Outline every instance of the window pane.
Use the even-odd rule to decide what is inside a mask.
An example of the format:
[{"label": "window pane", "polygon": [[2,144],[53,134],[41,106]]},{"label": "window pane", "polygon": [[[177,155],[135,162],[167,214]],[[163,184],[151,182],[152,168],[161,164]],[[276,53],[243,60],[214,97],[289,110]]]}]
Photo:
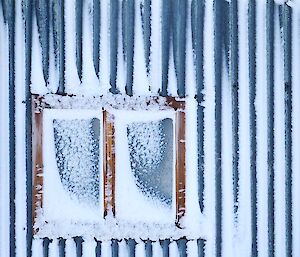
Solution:
[{"label": "window pane", "polygon": [[61,182],[64,188],[69,192],[72,197],[76,197],[78,200],[94,204],[99,202],[99,145],[100,123],[99,119],[95,118],[90,119],[78,119],[70,120],[54,119],[53,122],[56,160]]},{"label": "window pane", "polygon": [[154,197],[167,204],[172,205],[173,177],[173,120],[169,118],[164,119],[159,121],[143,122],[135,122],[127,125],[127,133],[129,148],[131,169],[136,179],[136,184],[141,191],[148,197]]}]

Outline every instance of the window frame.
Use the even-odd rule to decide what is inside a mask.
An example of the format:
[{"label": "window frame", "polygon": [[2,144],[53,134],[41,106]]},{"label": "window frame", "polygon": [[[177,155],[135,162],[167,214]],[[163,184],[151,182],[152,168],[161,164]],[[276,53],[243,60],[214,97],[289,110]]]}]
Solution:
[{"label": "window frame", "polygon": [[[162,97],[153,96],[145,100],[146,106],[153,102],[158,104],[158,111],[167,108],[175,111],[175,117],[174,121],[175,131],[175,186],[176,212],[175,225],[179,228],[183,228],[181,220],[185,214],[186,208],[185,200],[186,188],[186,148],[185,144],[186,136],[185,132],[186,128],[185,105],[185,99],[168,96],[164,98],[164,106],[159,105],[159,101]],[[32,211],[33,233],[36,234],[39,229],[34,226],[38,215],[37,213],[40,208],[43,208],[43,189],[44,181],[43,174],[44,170],[43,141],[43,118],[43,109],[65,109],[50,106],[46,101],[44,96],[32,94],[32,99],[32,178]],[[103,202],[103,214],[100,215],[104,218],[111,214],[115,217],[116,211],[116,163],[115,140],[115,125],[112,113],[106,108],[100,106],[98,110],[102,112],[102,133],[100,141],[100,146],[103,150],[102,162],[103,166],[100,170],[103,174],[103,194],[102,192],[103,199],[99,199]],[[123,110],[119,107],[114,104],[110,108]],[[131,110],[138,111],[133,105]],[[61,96],[72,98],[72,96]],[[90,108],[94,110],[95,108]]]}]

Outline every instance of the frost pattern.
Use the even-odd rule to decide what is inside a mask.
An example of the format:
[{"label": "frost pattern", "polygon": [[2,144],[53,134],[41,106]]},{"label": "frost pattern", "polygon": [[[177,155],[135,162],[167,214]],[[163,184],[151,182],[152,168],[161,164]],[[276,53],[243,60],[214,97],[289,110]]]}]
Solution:
[{"label": "frost pattern", "polygon": [[160,121],[154,122],[136,122],[132,123],[127,126],[127,133],[130,157],[130,161],[131,169],[136,179],[136,184],[146,196],[155,198],[171,206],[172,200],[173,170],[173,126],[172,119],[167,118]]},{"label": "frost pattern", "polygon": [[54,135],[56,159],[61,182],[64,188],[70,193],[71,197],[74,197],[81,201],[92,204],[96,204],[99,200],[99,143],[100,123],[99,119],[94,118],[92,119],[61,120],[57,119],[53,120]]}]

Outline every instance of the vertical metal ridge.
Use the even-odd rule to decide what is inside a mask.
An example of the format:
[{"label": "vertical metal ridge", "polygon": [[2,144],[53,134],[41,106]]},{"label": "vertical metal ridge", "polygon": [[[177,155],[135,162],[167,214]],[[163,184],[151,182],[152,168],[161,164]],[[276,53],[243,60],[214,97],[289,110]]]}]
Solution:
[{"label": "vertical metal ridge", "polygon": [[26,217],[27,221],[26,242],[26,256],[31,257],[32,253],[32,236],[33,238],[32,229],[32,166],[32,111],[31,88],[30,89],[31,81],[31,71],[32,61],[31,57],[32,49],[32,0],[25,0],[21,3],[23,4],[25,27],[25,113],[26,117],[25,122],[26,133],[25,131],[26,155],[26,205]]},{"label": "vertical metal ridge", "polygon": [[7,23],[7,19],[6,8],[6,0],[0,0],[0,4],[2,8],[2,11],[3,15],[4,23]]},{"label": "vertical metal ridge", "polygon": [[148,257],[152,257],[153,255],[153,251],[152,242],[148,239],[145,243],[145,256]]},{"label": "vertical metal ridge", "polygon": [[204,210],[204,105],[203,107],[204,96],[203,92],[204,86],[204,73],[203,66],[204,62],[203,57],[203,45],[204,13],[204,0],[192,0],[191,11],[192,42],[194,57],[194,62],[196,77],[196,82],[197,92],[196,99],[198,104],[197,107],[197,124],[198,146],[198,193],[199,205],[201,212]]},{"label": "vertical metal ridge", "polygon": [[7,20],[8,28],[8,35],[9,67],[9,105],[9,181],[10,185],[9,194],[9,200],[10,204],[9,206],[10,224],[9,229],[10,257],[16,256],[16,230],[15,226],[16,216],[16,202],[15,204],[16,188],[15,180],[16,174],[16,156],[15,127],[15,2],[6,0],[5,3],[5,8]]},{"label": "vertical metal ridge", "polygon": [[266,54],[267,61],[267,100],[268,126],[267,131],[268,137],[267,141],[268,155],[267,161],[268,165],[268,244],[269,248],[268,249],[269,257],[274,256],[275,252],[274,245],[275,241],[274,232],[274,222],[275,224],[274,215],[274,4],[273,0],[268,0],[267,3],[266,24],[267,42],[267,56]]},{"label": "vertical metal ridge", "polygon": [[64,27],[64,0],[55,0],[53,3],[53,10],[54,40],[55,48],[58,52],[57,59],[58,70],[59,82],[58,88],[56,93],[59,94],[65,94],[65,37],[64,32],[65,34]]},{"label": "vertical metal ridge", "polygon": [[62,238],[57,239],[60,241],[58,241],[59,253],[59,257],[65,257],[65,253],[66,239]]},{"label": "vertical metal ridge", "polygon": [[172,26],[170,20],[171,22],[171,14],[172,10],[171,1],[162,1],[162,12],[161,16],[162,24],[161,36],[162,58],[162,82],[160,94],[163,96],[167,96],[168,94],[167,89],[168,91],[168,74],[169,66],[170,52],[171,32],[171,28]]},{"label": "vertical metal ridge", "polygon": [[135,31],[134,27],[135,21],[135,0],[123,0],[124,2],[123,8],[124,22],[123,26],[124,32],[124,40],[125,46],[123,46],[124,52],[125,52],[126,70],[126,83],[125,90],[127,95],[132,96],[133,94],[133,77],[134,55],[134,40],[135,34],[134,36]]},{"label": "vertical metal ridge", "polygon": [[126,18],[126,0],[122,0],[121,7],[121,21],[122,27],[121,29],[122,33],[121,38],[122,36],[122,51],[124,60],[126,60],[126,47],[127,43],[126,36]]},{"label": "vertical metal ridge", "polygon": [[49,246],[52,241],[53,240],[51,240],[48,238],[44,238],[43,241],[43,257],[49,257]]},{"label": "vertical metal ridge", "polygon": [[149,77],[150,73],[150,57],[151,51],[150,53],[151,43],[151,7],[152,1],[150,0],[144,0],[143,3],[140,4],[141,14],[142,24],[143,34],[144,44],[145,62],[147,74]]},{"label": "vertical metal ridge", "polygon": [[174,60],[177,85],[177,93],[179,97],[185,97],[185,78],[186,56],[186,25],[187,5],[187,1],[177,0],[173,0],[173,22],[172,20],[173,28],[173,44]]},{"label": "vertical metal ridge", "polygon": [[126,239],[126,243],[128,248],[128,257],[135,257],[136,248],[136,244],[137,244],[135,240],[133,239],[128,239],[127,241]]},{"label": "vertical metal ridge", "polygon": [[56,5],[54,1],[51,1],[49,15],[50,13],[50,20],[52,32],[53,44],[53,48],[54,58],[55,68],[59,67],[58,66],[59,53],[58,52],[58,39],[57,22],[57,18],[56,10]]},{"label": "vertical metal ridge", "polygon": [[284,79],[285,87],[284,91],[285,107],[285,205],[286,211],[285,215],[285,219],[286,247],[286,256],[293,256],[293,237],[292,214],[292,9],[284,3],[282,10],[283,14],[283,28],[284,50]]},{"label": "vertical metal ridge", "polygon": [[96,242],[97,246],[96,244],[95,255],[97,257],[101,257],[101,243],[103,242],[99,241],[96,240]]},{"label": "vertical metal ridge", "polygon": [[223,34],[222,28],[223,24],[222,20],[223,10],[223,5],[222,1],[216,0],[214,2],[214,49],[215,71],[215,220],[215,242],[216,256],[222,256],[222,210],[223,206],[222,205],[222,69],[223,65],[222,50],[222,40]]},{"label": "vertical metal ridge", "polygon": [[40,43],[42,51],[42,58],[43,74],[46,85],[49,81],[49,60],[50,38],[50,27],[49,6],[49,1],[47,0],[36,0],[35,3],[36,15],[38,28],[39,36]]},{"label": "vertical metal ridge", "polygon": [[110,92],[114,94],[118,92],[116,84],[117,74],[117,65],[118,45],[118,23],[119,17],[118,19],[119,13],[119,1],[117,0],[111,0],[110,3],[110,86],[111,84]]},{"label": "vertical metal ridge", "polygon": [[249,115],[250,123],[250,173],[251,195],[251,256],[255,257],[258,256],[257,239],[257,167],[256,169],[257,161],[257,141],[256,137],[257,131],[257,126],[256,119],[257,119],[255,103],[256,95],[256,35],[256,0],[250,0],[249,4],[248,15],[248,40],[249,62],[249,107],[250,117]]},{"label": "vertical metal ridge", "polygon": [[100,1],[98,0],[93,0],[93,63],[95,72],[98,78],[99,78],[99,68],[100,50],[100,25],[101,27],[100,20]]},{"label": "vertical metal ridge", "polygon": [[112,239],[111,242],[111,251],[112,257],[118,257],[119,255],[119,249],[118,240],[116,239]]},{"label": "vertical metal ridge", "polygon": [[82,47],[83,23],[83,0],[76,0],[75,5],[75,10],[76,38],[76,61],[77,73],[79,77],[80,81],[82,81]]},{"label": "vertical metal ridge", "polygon": [[239,195],[239,85],[238,78],[239,80],[238,72],[239,74],[238,65],[239,58],[238,39],[238,4],[237,0],[231,0],[230,5],[230,81],[231,85],[232,109],[232,151],[232,158],[233,180],[233,196],[234,204],[233,208],[235,217],[236,220],[238,213]]},{"label": "vertical metal ridge", "polygon": [[179,253],[179,257],[187,257],[187,244],[188,240],[186,238],[182,238],[176,241],[178,248]]},{"label": "vertical metal ridge", "polygon": [[197,242],[198,253],[198,257],[204,257],[205,255],[205,247],[206,241],[202,239],[198,239]]},{"label": "vertical metal ridge", "polygon": [[161,239],[160,244],[162,248],[162,256],[165,257],[169,257],[169,251],[170,239],[164,239],[166,240],[162,240]]},{"label": "vertical metal ridge", "polygon": [[82,244],[84,241],[82,237],[80,236],[78,237],[74,237],[74,239],[76,247],[76,257],[81,257],[83,253]]},{"label": "vertical metal ridge", "polygon": [[227,70],[223,70],[226,71],[229,77],[230,71],[231,59],[230,50],[231,50],[230,25],[231,14],[230,12],[231,4],[231,0],[230,1],[224,0],[219,0],[223,10],[222,15],[222,16],[218,18],[222,20],[222,47],[223,45],[222,53],[224,56],[225,62],[225,66]]}]

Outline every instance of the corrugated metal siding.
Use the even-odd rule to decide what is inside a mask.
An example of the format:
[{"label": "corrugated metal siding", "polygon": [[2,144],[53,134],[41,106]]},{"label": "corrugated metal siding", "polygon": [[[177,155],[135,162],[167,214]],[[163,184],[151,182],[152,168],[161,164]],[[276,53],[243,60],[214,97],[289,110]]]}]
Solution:
[{"label": "corrugated metal siding", "polygon": [[[127,247],[129,256],[183,256],[299,256],[300,220],[298,193],[300,184],[298,155],[299,151],[300,122],[297,114],[299,92],[298,85],[300,77],[297,64],[300,54],[299,43],[299,12],[285,4],[280,7],[271,0],[263,1],[212,0],[170,1],[147,0],[75,1],[19,0],[15,1],[3,0],[1,4],[0,25],[1,132],[0,215],[0,256],[100,256],[118,256],[120,247]],[[49,240],[32,240],[31,225],[31,180],[31,86],[41,83],[57,94],[68,94],[68,86],[76,81],[83,86],[94,82],[99,91],[104,88],[113,93],[124,92],[129,95],[141,92],[138,87],[150,88],[149,93],[159,93],[164,96],[171,94],[181,97],[194,94],[198,104],[198,178],[199,206],[207,216],[207,222],[214,228],[205,239],[191,240],[181,239],[175,243],[167,239],[160,242],[136,242],[130,239],[120,242],[114,239],[110,242],[89,241],[85,243],[82,238]],[[142,60],[145,67],[147,80],[144,85],[134,83],[134,64]],[[135,56],[136,41],[141,30],[145,56]],[[125,74],[125,81],[120,81],[120,73]],[[92,54],[86,51],[88,45],[92,46]],[[154,31],[154,22],[162,31]],[[71,66],[76,68],[76,74],[72,71]],[[214,207],[207,211],[206,205]],[[160,70],[154,67],[158,62]],[[209,192],[205,196],[204,187]],[[170,79],[175,73],[175,80]],[[230,129],[231,133],[223,134]]]}]

